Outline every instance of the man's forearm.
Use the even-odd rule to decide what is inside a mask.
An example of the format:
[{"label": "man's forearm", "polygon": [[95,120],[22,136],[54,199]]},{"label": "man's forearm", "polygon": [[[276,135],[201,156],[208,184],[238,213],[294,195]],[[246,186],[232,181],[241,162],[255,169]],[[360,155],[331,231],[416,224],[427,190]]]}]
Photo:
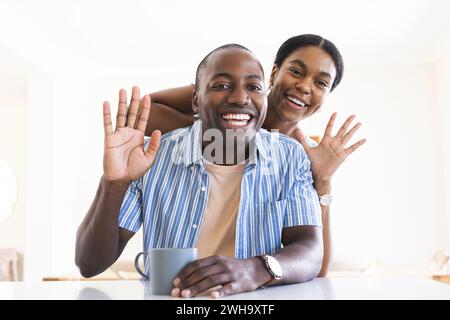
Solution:
[{"label": "man's forearm", "polygon": [[[321,233],[318,227],[307,231],[303,234],[297,230],[292,232],[296,227],[292,227],[285,235],[288,239],[295,234],[296,240],[289,239],[289,243],[272,256],[277,259],[281,266],[283,273],[282,279],[276,284],[286,284],[299,283],[311,280],[317,276],[321,268],[322,258],[322,238]],[[271,280],[271,276],[264,266],[264,262],[259,258],[255,257],[250,259],[253,276],[253,280],[257,287],[264,285]]]},{"label": "man's forearm", "polygon": [[85,218],[78,229],[76,244],[76,263],[79,268],[82,275],[86,277],[91,277],[105,270],[116,260],[120,252],[118,217],[124,197],[130,183],[124,183],[110,182],[102,176],[97,192],[96,196]]},{"label": "man's forearm", "polygon": [[277,253],[273,255],[279,262],[283,271],[283,277],[279,283],[280,284],[287,284],[298,283],[308,281],[316,277],[321,269],[322,257],[322,242],[320,239],[310,240],[305,239],[296,241],[280,249]]}]

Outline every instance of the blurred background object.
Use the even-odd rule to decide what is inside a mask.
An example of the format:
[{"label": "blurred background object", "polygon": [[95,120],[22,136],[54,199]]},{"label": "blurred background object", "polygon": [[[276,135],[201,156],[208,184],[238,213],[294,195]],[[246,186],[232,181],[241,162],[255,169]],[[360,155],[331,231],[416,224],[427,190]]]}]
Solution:
[{"label": "blurred background object", "polygon": [[[12,169],[6,161],[0,157],[0,233],[2,227],[13,212],[14,205],[17,199],[17,184],[15,175]],[[0,247],[0,281],[19,281],[19,271],[18,267],[19,259],[19,253],[14,249]]]},{"label": "blurred background object", "polygon": [[13,210],[14,205],[17,199],[17,184],[16,180],[15,175],[12,169],[6,161],[0,157],[0,229],[4,222],[8,219],[11,214]]},{"label": "blurred background object", "polygon": [[441,250],[436,250],[432,255],[429,268],[432,273],[438,275],[450,275],[450,254]]},{"label": "blurred background object", "polygon": [[0,281],[19,281],[19,273],[18,269],[19,255],[17,251],[13,249],[0,249]]}]

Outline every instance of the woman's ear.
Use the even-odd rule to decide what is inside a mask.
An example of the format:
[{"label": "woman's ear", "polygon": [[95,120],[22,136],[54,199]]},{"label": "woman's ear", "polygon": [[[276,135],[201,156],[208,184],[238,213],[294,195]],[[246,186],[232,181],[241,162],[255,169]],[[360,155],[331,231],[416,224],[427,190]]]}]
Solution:
[{"label": "woman's ear", "polygon": [[269,89],[272,88],[276,77],[279,69],[278,68],[276,65],[273,65],[269,81]]}]

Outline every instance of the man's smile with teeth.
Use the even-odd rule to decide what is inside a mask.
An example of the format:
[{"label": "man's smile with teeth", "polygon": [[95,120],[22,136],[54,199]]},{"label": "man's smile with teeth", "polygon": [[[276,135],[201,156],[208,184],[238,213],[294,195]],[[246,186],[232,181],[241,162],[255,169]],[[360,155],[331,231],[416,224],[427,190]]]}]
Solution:
[{"label": "man's smile with teeth", "polygon": [[232,113],[228,113],[223,115],[222,114],[222,118],[226,120],[247,120],[247,122],[250,118],[250,115],[246,114],[238,114]]},{"label": "man's smile with teeth", "polygon": [[294,97],[287,95],[287,99],[292,102],[301,107],[305,107],[306,105],[305,103]]},{"label": "man's smile with teeth", "polygon": [[222,115],[222,119],[226,121],[228,123],[233,126],[246,126],[251,119],[252,117],[248,114],[242,113],[238,114],[234,113],[227,113]]}]

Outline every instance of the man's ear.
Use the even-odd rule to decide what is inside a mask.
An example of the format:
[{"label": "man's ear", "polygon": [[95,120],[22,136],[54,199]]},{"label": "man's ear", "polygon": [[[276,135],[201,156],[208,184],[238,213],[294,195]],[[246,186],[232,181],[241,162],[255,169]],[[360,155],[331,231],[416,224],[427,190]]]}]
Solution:
[{"label": "man's ear", "polygon": [[198,100],[197,89],[195,88],[192,92],[192,108],[194,112],[195,113],[199,113]]},{"label": "man's ear", "polygon": [[269,81],[269,88],[272,88],[277,74],[279,69],[278,68],[276,65],[273,65]]}]

